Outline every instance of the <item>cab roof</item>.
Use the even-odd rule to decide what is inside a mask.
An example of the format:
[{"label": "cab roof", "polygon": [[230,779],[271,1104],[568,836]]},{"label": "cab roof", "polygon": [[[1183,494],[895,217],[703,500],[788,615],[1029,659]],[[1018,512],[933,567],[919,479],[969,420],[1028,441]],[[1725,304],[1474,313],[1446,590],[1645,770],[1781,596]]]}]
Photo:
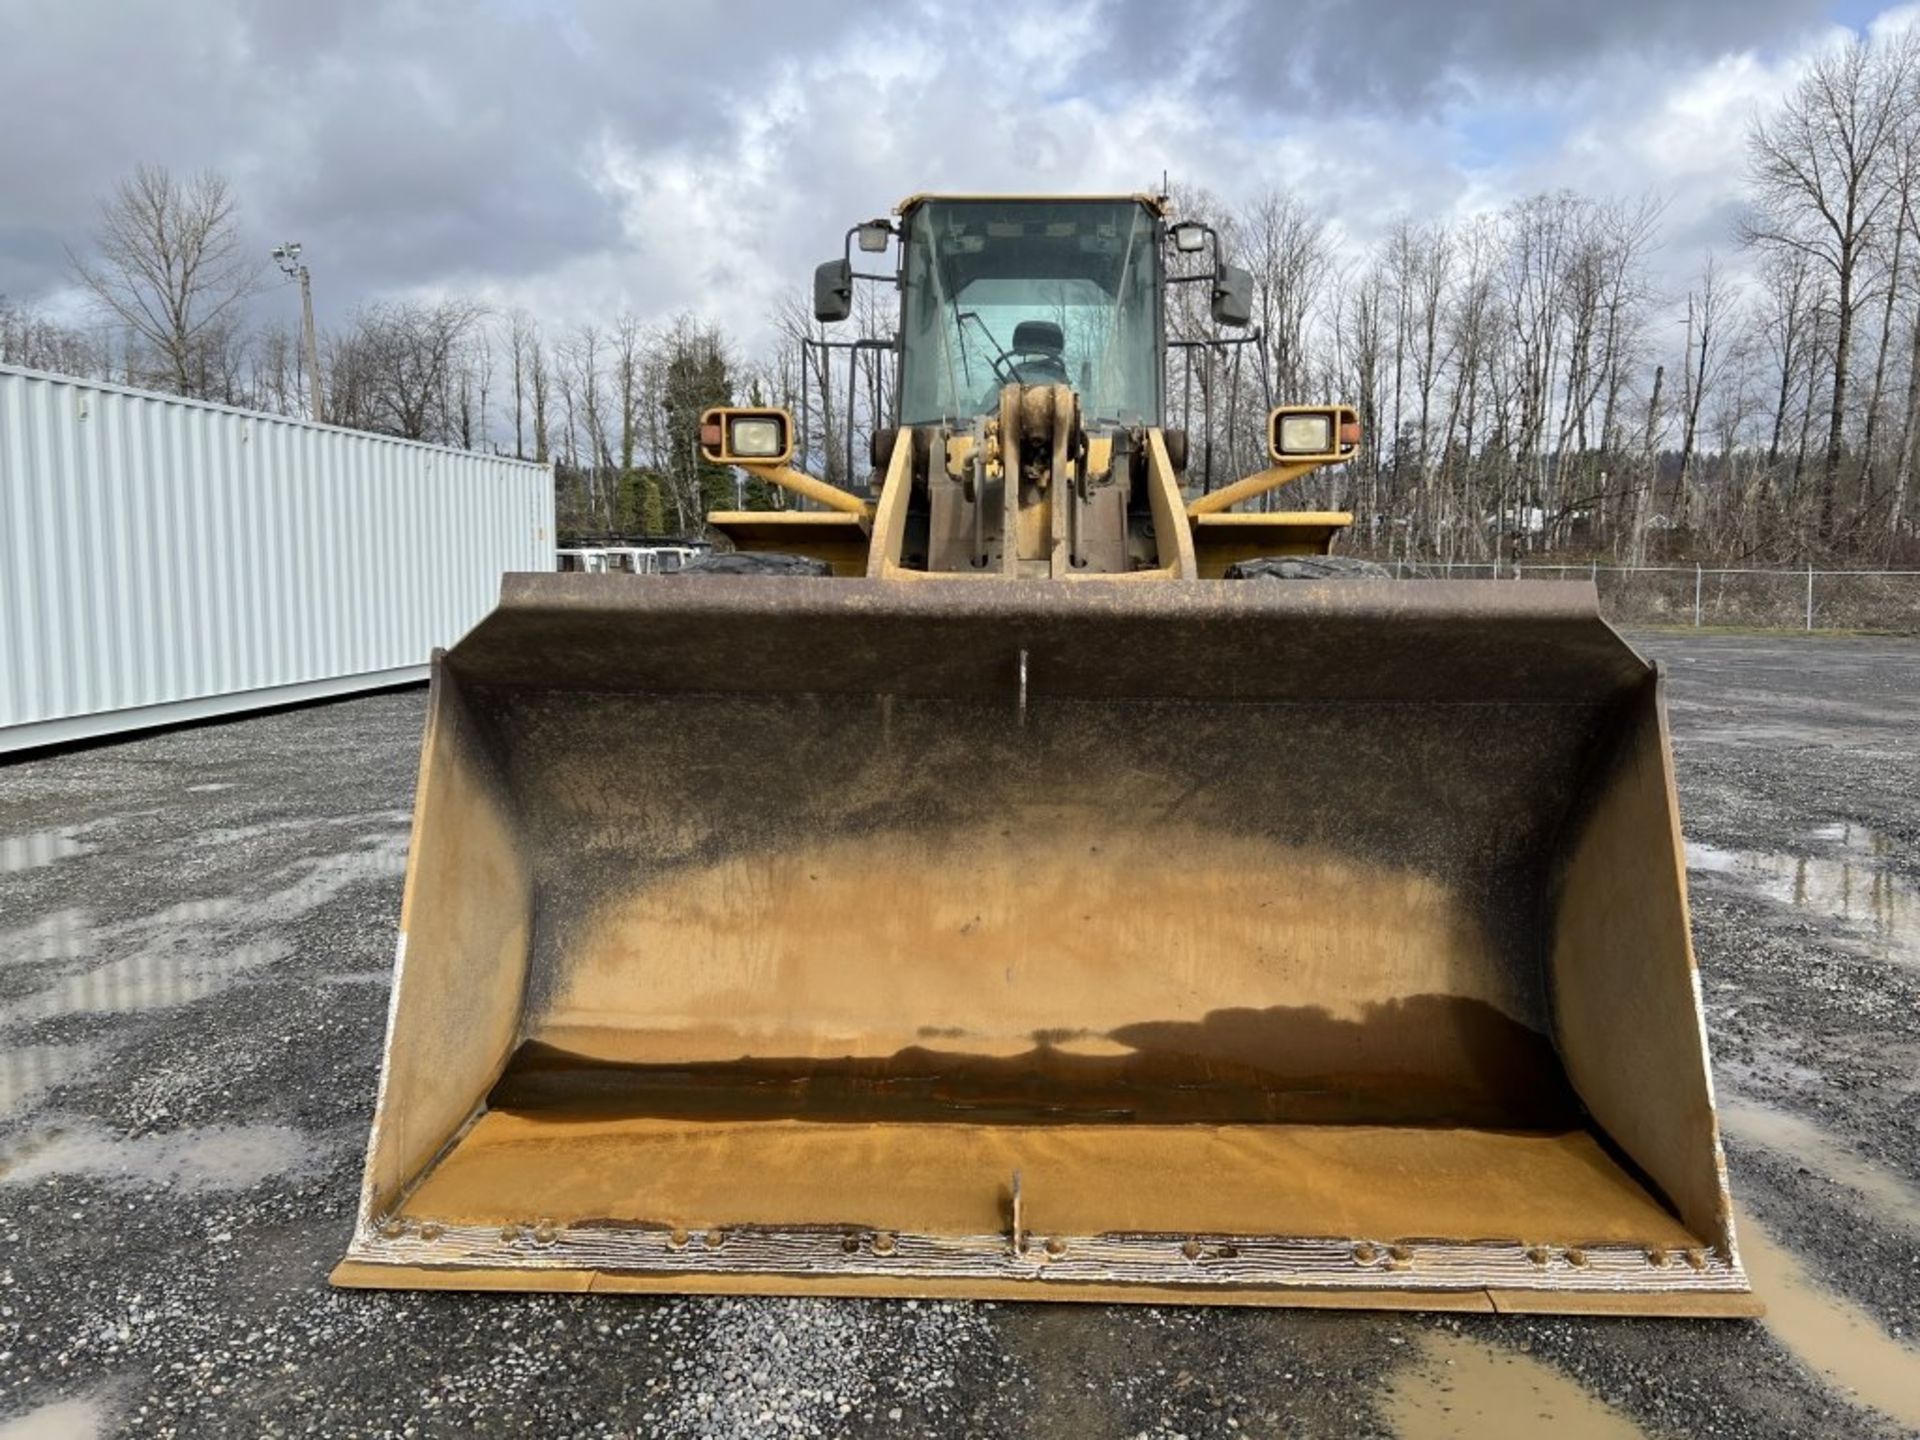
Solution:
[{"label": "cab roof", "polygon": [[901,201],[894,209],[895,214],[904,217],[912,210],[930,201],[967,202],[1028,202],[1058,204],[1086,202],[1108,203],[1127,202],[1138,203],[1162,218],[1170,212],[1169,197],[1142,193],[1071,194],[916,193]]}]

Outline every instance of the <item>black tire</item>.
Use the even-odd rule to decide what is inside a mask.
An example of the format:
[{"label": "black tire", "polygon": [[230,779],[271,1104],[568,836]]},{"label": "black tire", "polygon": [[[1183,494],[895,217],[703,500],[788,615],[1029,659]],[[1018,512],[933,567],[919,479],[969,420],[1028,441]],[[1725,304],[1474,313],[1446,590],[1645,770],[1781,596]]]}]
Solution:
[{"label": "black tire", "polygon": [[1225,570],[1225,578],[1231,580],[1335,580],[1390,581],[1394,578],[1391,571],[1378,563],[1355,557],[1322,555],[1318,556],[1264,557],[1234,563]]},{"label": "black tire", "polygon": [[674,573],[682,575],[753,575],[795,577],[825,577],[833,574],[830,564],[812,557],[782,553],[732,551],[704,555],[693,560]]}]

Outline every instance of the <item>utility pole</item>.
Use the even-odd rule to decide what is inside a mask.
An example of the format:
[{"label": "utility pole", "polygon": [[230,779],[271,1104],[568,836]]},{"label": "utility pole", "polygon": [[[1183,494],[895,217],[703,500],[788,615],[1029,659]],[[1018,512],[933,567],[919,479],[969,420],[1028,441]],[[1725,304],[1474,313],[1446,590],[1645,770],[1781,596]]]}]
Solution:
[{"label": "utility pole", "polygon": [[287,242],[275,247],[271,253],[283,272],[298,281],[301,293],[303,321],[303,348],[310,389],[310,418],[317,422],[323,421],[323,390],[318,358],[309,269],[300,259],[302,247],[299,242]]}]

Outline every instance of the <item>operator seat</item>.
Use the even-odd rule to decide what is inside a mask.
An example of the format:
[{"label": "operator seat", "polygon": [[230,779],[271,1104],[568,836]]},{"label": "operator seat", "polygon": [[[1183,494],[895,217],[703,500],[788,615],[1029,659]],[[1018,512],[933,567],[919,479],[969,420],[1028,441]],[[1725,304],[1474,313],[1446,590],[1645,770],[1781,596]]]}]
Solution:
[{"label": "operator seat", "polygon": [[1020,321],[1015,327],[1009,352],[1016,374],[1023,384],[1070,383],[1064,356],[1064,333],[1059,323],[1043,320]]}]

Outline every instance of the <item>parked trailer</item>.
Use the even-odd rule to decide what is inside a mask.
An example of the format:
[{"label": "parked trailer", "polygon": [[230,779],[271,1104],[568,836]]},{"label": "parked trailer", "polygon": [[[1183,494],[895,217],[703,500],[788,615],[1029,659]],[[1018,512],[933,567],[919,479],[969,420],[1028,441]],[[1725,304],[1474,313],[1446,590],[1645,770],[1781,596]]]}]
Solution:
[{"label": "parked trailer", "polygon": [[422,680],[432,651],[455,641],[494,605],[503,572],[553,569],[555,525],[551,467],[0,365],[0,752]]},{"label": "parked trailer", "polygon": [[556,552],[556,570],[565,573],[607,573],[609,569],[608,555],[604,549],[592,548],[564,548]]},{"label": "parked trailer", "polygon": [[698,545],[637,546],[567,547],[557,551],[557,571],[564,573],[612,573],[645,574],[676,573],[693,559],[707,552],[709,547]]}]

